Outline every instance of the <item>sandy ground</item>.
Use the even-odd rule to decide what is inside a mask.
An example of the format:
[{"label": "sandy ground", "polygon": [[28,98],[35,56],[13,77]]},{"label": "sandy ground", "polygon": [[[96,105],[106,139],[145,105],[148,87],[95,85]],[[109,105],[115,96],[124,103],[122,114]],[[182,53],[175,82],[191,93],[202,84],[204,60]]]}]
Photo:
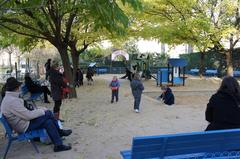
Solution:
[{"label": "sandy ground", "polygon": [[[172,87],[175,95],[176,103],[174,106],[167,106],[163,104],[155,99],[160,93],[160,87],[156,87],[156,82],[153,80],[143,81],[145,88],[140,107],[140,113],[138,114],[133,111],[133,99],[129,85],[129,81],[120,79],[121,85],[119,98],[119,102],[111,104],[110,101],[111,92],[108,85],[113,75],[102,75],[94,77],[95,83],[91,86],[85,85],[77,89],[78,99],[65,100],[62,106],[62,118],[65,119],[64,127],[73,129],[73,134],[65,139],[64,143],[71,143],[73,148],[71,151],[56,153],[53,152],[53,146],[37,143],[41,154],[36,154],[31,145],[26,142],[17,142],[13,144],[8,154],[8,158],[29,159],[120,159],[120,150],[130,149],[133,136],[151,135],[155,135],[185,132],[200,131],[204,130],[207,124],[204,116],[206,105],[209,99],[219,86],[220,80],[217,78],[208,78],[200,79],[196,77],[188,77],[186,81],[186,86],[182,86]],[[3,154],[6,142],[3,129],[0,126],[0,157]],[[45,105],[40,102],[37,104],[53,108],[53,102],[47,105]]]}]

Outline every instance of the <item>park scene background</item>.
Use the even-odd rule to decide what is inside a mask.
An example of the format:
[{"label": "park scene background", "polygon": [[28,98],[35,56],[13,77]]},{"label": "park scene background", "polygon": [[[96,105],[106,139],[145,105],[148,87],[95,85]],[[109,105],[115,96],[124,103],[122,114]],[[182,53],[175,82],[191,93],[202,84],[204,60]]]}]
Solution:
[{"label": "park scene background", "polygon": [[[239,46],[240,23],[239,2],[235,0],[208,0],[204,1],[190,0],[125,0],[113,1],[105,0],[97,1],[93,0],[69,1],[36,0],[31,1],[0,0],[0,80],[3,84],[8,77],[13,76],[22,81],[25,73],[30,73],[31,77],[40,81],[45,78],[44,65],[48,58],[58,60],[65,71],[70,84],[71,91],[69,99],[65,99],[62,107],[63,113],[62,115],[66,122],[62,126],[73,129],[73,135],[63,142],[72,143],[73,151],[61,153],[53,153],[50,145],[38,144],[41,154],[36,154],[28,143],[14,143],[7,158],[62,158],[85,159],[113,159],[121,158],[119,151],[125,149],[130,149],[133,136],[155,135],[184,132],[203,131],[207,124],[204,116],[206,105],[211,95],[216,92],[223,76],[228,75],[238,78],[240,65]],[[156,82],[158,70],[167,67],[169,58],[181,58],[187,61],[184,72],[180,70],[179,75],[186,74],[185,86],[175,84],[172,88],[176,99],[174,106],[166,106],[156,99],[160,94],[160,88]],[[137,66],[137,71],[144,75],[142,80],[145,87],[140,107],[141,113],[137,114],[133,112],[133,100],[128,79],[120,79],[121,86],[120,91],[120,99],[118,103],[110,104],[111,91],[108,86],[113,76],[122,77],[125,72],[125,66],[131,70],[133,66]],[[90,86],[86,84],[86,77],[82,87],[78,88],[73,87],[77,67],[85,71],[89,65],[94,63],[96,73],[94,77],[94,84]],[[3,154],[6,142],[4,131],[1,126],[0,133],[0,155]],[[129,55],[129,60],[121,54],[112,60],[112,53],[122,51]],[[53,106],[53,101],[49,104],[45,104],[40,101],[36,101],[39,106],[46,106],[51,110]],[[148,42],[158,43],[156,51]],[[215,74],[207,74],[206,70],[217,70]],[[150,71],[152,76],[147,76],[146,71]]]}]

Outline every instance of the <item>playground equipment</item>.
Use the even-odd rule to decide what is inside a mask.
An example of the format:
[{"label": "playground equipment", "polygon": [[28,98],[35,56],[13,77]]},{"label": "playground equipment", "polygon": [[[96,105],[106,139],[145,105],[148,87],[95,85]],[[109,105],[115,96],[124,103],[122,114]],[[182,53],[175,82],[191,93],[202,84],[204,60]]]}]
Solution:
[{"label": "playground equipment", "polygon": [[170,85],[169,84],[171,83],[172,87],[174,85],[181,85],[181,83],[184,87],[185,83],[185,67],[187,64],[187,63],[186,59],[174,58],[170,58],[172,59],[168,59],[168,67],[164,68],[160,68],[157,73],[157,87],[158,85],[162,86],[162,84]]}]

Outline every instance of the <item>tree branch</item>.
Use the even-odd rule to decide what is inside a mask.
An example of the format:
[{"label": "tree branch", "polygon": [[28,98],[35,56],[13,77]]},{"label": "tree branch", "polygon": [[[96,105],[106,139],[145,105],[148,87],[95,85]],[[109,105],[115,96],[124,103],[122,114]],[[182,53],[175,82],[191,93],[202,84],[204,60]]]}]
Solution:
[{"label": "tree branch", "polygon": [[64,39],[64,42],[67,43],[68,42],[72,27],[73,21],[76,15],[77,10],[72,14],[71,14],[69,18],[67,23],[66,24],[66,31]]},{"label": "tree branch", "polygon": [[55,32],[56,34],[56,30],[53,25],[49,17],[49,13],[48,15],[46,11],[42,6],[41,9],[45,16],[54,34]]},{"label": "tree branch", "polygon": [[21,32],[16,30],[4,25],[5,24],[0,23],[0,27],[1,26],[9,30],[18,34],[31,37],[36,38],[47,40],[50,40],[45,37],[39,36],[38,36],[31,34]]},{"label": "tree branch", "polygon": [[37,29],[29,25],[22,22],[18,19],[11,19],[3,17],[0,17],[0,20],[3,22],[7,22],[11,24],[14,24],[19,25],[25,28],[36,32],[43,35],[44,33]]}]

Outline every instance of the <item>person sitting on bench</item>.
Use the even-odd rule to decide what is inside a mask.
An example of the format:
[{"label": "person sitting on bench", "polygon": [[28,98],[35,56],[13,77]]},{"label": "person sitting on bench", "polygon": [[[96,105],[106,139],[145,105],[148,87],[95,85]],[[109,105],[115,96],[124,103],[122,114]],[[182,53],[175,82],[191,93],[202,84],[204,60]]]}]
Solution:
[{"label": "person sitting on bench", "polygon": [[53,113],[45,108],[39,108],[32,110],[31,111],[24,107],[24,103],[23,99],[19,98],[20,93],[19,89],[21,84],[22,83],[18,81],[13,77],[9,77],[11,78],[7,79],[5,96],[1,104],[0,110],[1,112],[6,118],[13,130],[17,132],[18,133],[22,133],[39,129],[45,129],[47,132],[51,140],[54,145],[54,152],[66,151],[71,149],[71,146],[65,145],[64,145],[62,141],[61,136],[69,136],[72,132],[72,130],[66,130],[60,129],[53,115]]},{"label": "person sitting on bench", "polygon": [[174,96],[171,89],[167,86],[163,86],[161,87],[162,93],[158,98],[159,99],[161,99],[165,104],[170,105],[174,104]]},{"label": "person sitting on bench", "polygon": [[38,84],[34,83],[34,82],[31,77],[27,74],[25,76],[25,82],[26,86],[30,93],[43,93],[44,95],[44,102],[47,103],[51,103],[48,100],[48,95],[51,95],[51,93],[47,86],[42,86]]},{"label": "person sitting on bench", "polygon": [[206,129],[206,131],[211,130],[232,129],[236,128],[240,128],[240,87],[238,82],[235,78],[230,76],[227,76],[223,78],[223,79],[219,89],[218,90],[210,99],[206,109],[205,114],[206,119],[209,123],[209,124]]}]

